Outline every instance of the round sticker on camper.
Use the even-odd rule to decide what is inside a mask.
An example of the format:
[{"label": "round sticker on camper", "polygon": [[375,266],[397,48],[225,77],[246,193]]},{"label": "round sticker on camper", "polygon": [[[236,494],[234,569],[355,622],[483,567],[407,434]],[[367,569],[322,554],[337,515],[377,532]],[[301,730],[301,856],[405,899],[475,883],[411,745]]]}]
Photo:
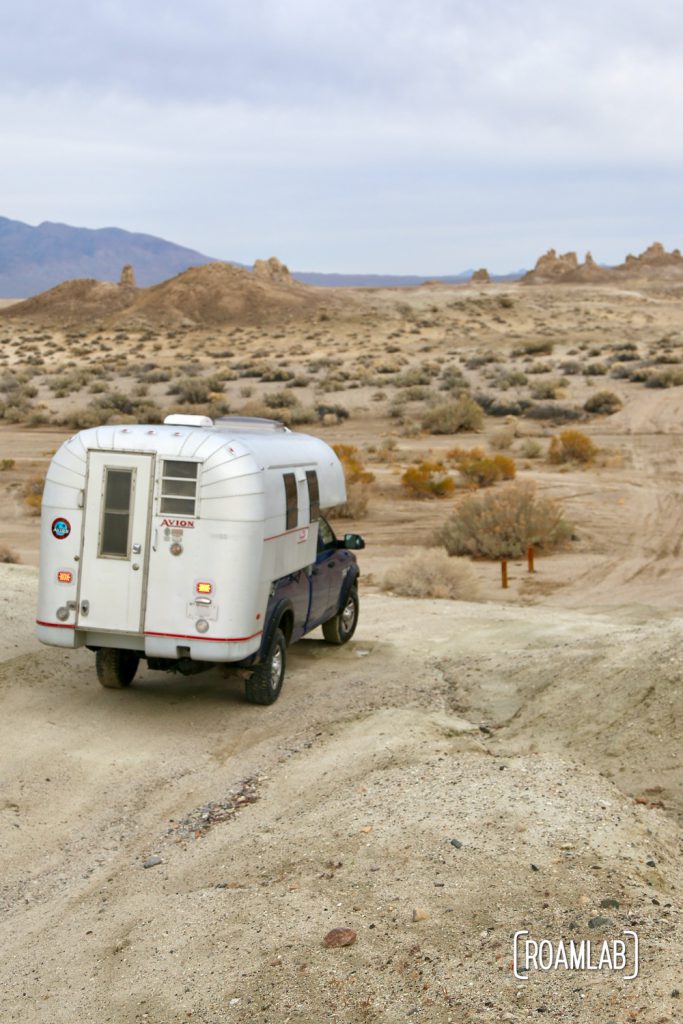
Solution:
[{"label": "round sticker on camper", "polygon": [[57,539],[64,539],[69,536],[71,530],[71,526],[68,520],[62,517],[54,519],[51,526],[52,535]]}]

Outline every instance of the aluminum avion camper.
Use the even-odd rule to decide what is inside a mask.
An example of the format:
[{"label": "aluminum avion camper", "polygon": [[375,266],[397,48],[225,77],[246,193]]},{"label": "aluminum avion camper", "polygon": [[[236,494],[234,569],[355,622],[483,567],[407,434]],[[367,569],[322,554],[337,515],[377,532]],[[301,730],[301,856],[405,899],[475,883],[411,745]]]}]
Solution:
[{"label": "aluminum avion camper", "polygon": [[253,703],[270,704],[278,697],[284,677],[287,645],[322,624],[324,638],[337,645],[351,639],[358,619],[357,563],[352,550],[365,545],[355,533],[338,540],[320,510],[345,502],[344,471],[334,451],[320,439],[288,430],[276,421],[229,417],[214,422],[205,416],[172,415],[161,425],[110,425],[81,431],[62,445],[51,461],[42,498],[38,637],[43,643],[70,648],[85,646],[96,653],[97,676],[104,687],[129,686],[143,657],[150,668],[191,674],[218,663],[232,663],[244,669],[246,696]]}]

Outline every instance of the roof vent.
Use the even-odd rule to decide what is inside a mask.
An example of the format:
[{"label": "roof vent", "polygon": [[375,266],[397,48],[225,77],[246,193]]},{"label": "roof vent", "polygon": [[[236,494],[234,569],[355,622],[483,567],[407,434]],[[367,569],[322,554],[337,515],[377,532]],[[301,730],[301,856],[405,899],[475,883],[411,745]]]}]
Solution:
[{"label": "roof vent", "polygon": [[288,429],[281,420],[258,417],[240,416],[239,415],[220,417],[216,422],[217,428],[233,428],[237,430],[272,431],[282,431],[289,432]]},{"label": "roof vent", "polygon": [[208,428],[213,427],[213,421],[210,417],[203,415],[177,414],[172,414],[165,417],[164,424],[170,425],[199,427]]}]

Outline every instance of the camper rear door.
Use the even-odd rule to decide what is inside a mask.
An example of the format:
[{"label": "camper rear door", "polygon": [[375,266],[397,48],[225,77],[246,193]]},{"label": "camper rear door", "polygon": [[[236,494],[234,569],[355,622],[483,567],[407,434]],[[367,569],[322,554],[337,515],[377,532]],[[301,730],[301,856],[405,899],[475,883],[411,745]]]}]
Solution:
[{"label": "camper rear door", "polygon": [[149,516],[153,470],[152,454],[100,451],[90,451],[88,458],[88,476],[86,488],[83,542],[77,625],[81,628],[139,633],[142,629],[144,595],[149,543]]}]

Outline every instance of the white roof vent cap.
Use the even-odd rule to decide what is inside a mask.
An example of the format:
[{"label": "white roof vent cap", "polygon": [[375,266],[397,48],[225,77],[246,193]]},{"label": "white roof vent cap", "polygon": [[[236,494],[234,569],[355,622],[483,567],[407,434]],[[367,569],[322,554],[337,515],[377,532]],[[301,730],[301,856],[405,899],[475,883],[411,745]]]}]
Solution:
[{"label": "white roof vent cap", "polygon": [[179,414],[172,414],[165,417],[164,424],[180,426],[187,426],[209,428],[213,427],[213,421],[210,417],[203,415]]}]

